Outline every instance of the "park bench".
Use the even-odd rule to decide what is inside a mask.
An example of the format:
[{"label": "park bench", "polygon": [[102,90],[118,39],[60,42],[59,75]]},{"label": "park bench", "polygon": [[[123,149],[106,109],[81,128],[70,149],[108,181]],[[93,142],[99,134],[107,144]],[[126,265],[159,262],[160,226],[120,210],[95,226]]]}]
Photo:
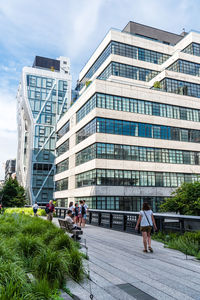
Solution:
[{"label": "park bench", "polygon": [[74,238],[76,241],[78,236],[83,234],[83,231],[81,230],[75,229],[71,229],[68,222],[66,220],[62,219],[58,219],[59,224],[61,229],[62,229],[66,232],[70,233],[70,234],[74,235],[75,238]]}]

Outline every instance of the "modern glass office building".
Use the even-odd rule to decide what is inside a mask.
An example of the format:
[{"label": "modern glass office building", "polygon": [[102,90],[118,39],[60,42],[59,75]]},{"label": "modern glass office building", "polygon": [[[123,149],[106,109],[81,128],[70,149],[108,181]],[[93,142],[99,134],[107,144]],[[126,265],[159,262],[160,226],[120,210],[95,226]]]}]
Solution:
[{"label": "modern glass office building", "polygon": [[5,168],[5,180],[9,179],[12,175],[12,174],[14,175],[16,171],[16,159],[10,159],[6,161]]},{"label": "modern glass office building", "polygon": [[149,202],[154,210],[158,209],[160,202],[184,182],[191,182],[199,180],[200,166],[200,34],[196,32],[184,33],[179,35],[133,22],[129,22],[122,31],[110,30],[80,73],[78,86],[79,92],[79,98],[58,123],[57,130],[58,135],[56,164],[57,166],[55,198],[65,201],[76,201],[86,199],[90,208],[120,210],[140,210],[144,201]]},{"label": "modern glass office building", "polygon": [[17,177],[20,183],[25,187],[30,203],[34,203],[36,201],[40,204],[44,204],[53,198],[54,184],[53,178],[55,171],[55,167],[54,163],[55,157],[56,133],[56,124],[67,110],[71,102],[71,86],[70,63],[68,58],[62,57],[56,59],[52,59],[36,56],[34,63],[32,67],[23,67],[22,76],[17,95],[18,113],[18,144],[17,167]]}]

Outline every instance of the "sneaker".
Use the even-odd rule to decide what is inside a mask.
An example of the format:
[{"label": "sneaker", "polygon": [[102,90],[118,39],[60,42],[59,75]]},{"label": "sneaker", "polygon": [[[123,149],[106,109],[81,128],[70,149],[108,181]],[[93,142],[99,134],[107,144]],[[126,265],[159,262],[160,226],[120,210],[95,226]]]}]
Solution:
[{"label": "sneaker", "polygon": [[153,249],[150,247],[148,248],[151,253],[153,253]]}]

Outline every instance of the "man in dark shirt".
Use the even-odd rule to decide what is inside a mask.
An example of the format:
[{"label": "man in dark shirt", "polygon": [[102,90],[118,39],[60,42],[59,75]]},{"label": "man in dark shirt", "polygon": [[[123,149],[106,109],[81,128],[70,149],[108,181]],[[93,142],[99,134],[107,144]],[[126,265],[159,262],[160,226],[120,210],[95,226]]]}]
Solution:
[{"label": "man in dark shirt", "polygon": [[53,217],[53,212],[55,211],[55,207],[53,203],[53,200],[50,200],[48,204],[46,206],[46,210],[45,208],[47,215],[47,220],[52,221]]}]

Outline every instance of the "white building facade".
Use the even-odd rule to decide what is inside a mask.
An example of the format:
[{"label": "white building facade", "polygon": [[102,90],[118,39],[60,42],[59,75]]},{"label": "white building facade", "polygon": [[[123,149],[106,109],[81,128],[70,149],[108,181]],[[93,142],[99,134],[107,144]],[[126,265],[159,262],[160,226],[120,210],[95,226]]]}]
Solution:
[{"label": "white building facade", "polygon": [[[122,32],[111,29],[80,73],[79,78],[80,97],[58,122],[57,131],[59,138],[56,145],[58,155],[56,159],[57,172],[55,176],[56,186],[55,198],[62,204],[72,201],[86,200],[90,208],[139,211],[144,201],[149,202],[154,210],[158,210],[160,202],[184,182],[192,182],[198,180],[200,170],[200,34],[195,32],[185,33],[178,35],[132,22],[129,22]],[[62,167],[67,160],[68,168]]]},{"label": "white building facade", "polygon": [[67,110],[71,102],[71,86],[70,63],[69,59],[65,57],[61,57],[56,60],[42,57],[36,56],[33,67],[23,67],[22,76],[17,95],[17,101],[18,141],[17,166],[17,178],[24,187],[30,203],[35,203],[36,200],[39,204],[44,204],[53,198],[54,186],[53,177],[55,173],[55,167],[54,163],[55,157],[56,133],[56,125],[60,118]]}]

